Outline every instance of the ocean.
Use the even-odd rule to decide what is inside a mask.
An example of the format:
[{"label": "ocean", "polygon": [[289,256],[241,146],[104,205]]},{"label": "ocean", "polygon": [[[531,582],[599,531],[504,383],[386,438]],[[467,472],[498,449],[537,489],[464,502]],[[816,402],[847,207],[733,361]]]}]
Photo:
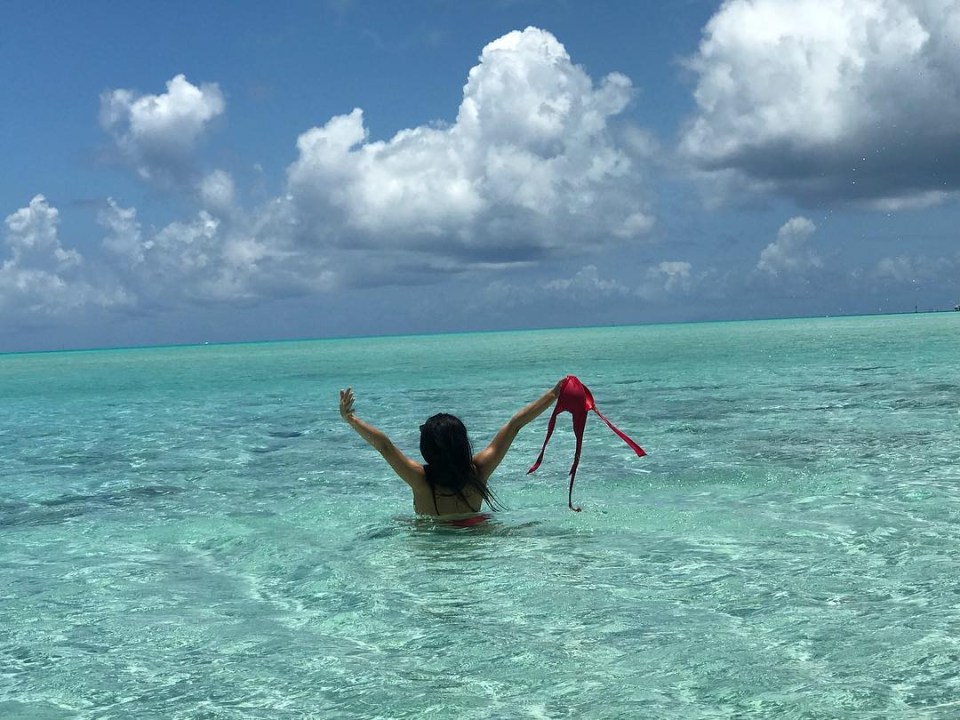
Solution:
[{"label": "ocean", "polygon": [[[2,355],[0,374],[0,718],[685,718],[955,718],[960,712],[960,313],[645,326]],[[567,473],[575,449],[569,415],[562,415],[539,471],[526,475],[543,441],[549,410],[522,431],[491,482],[506,509],[484,526],[453,529],[414,517],[410,491],[338,416],[338,389],[353,386],[357,413],[416,459],[419,423],[439,410],[462,417],[478,450],[512,414],[570,373],[590,387],[601,411],[650,453],[640,459],[595,417],[589,419],[574,497],[581,514],[566,507]]]}]

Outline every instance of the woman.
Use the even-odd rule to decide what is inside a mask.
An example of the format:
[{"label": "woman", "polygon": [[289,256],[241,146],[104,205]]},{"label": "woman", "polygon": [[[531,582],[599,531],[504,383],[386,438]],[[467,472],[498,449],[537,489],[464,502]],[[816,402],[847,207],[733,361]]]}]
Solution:
[{"label": "woman", "polygon": [[488,480],[503,458],[521,428],[536,418],[557,399],[561,383],[518,412],[500,429],[487,447],[474,456],[464,424],[455,416],[443,413],[432,416],[420,428],[420,451],[426,463],[422,465],[406,457],[384,433],[356,417],[353,410],[354,396],[351,387],[340,391],[340,415],[362,438],[379,452],[391,467],[412,488],[415,511],[420,514],[442,517],[446,519],[467,518],[478,515],[484,500],[492,510],[498,509],[499,503],[488,487]]}]

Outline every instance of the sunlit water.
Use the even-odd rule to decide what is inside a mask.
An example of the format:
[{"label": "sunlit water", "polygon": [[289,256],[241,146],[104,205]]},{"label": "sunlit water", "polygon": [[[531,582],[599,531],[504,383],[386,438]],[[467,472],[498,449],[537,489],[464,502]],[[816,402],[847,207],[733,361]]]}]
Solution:
[{"label": "sunlit water", "polygon": [[[1,356],[0,382],[0,718],[698,718],[959,717],[960,690],[960,313],[931,315],[621,328]],[[415,458],[419,423],[441,409],[461,415],[479,448],[511,414],[570,372],[592,388],[600,409],[650,452],[640,460],[595,417],[589,423],[574,497],[583,513],[566,509],[566,473],[574,450],[568,415],[563,416],[540,471],[525,475],[540,448],[549,412],[523,431],[492,481],[507,509],[484,528],[448,529],[415,519],[408,489],[337,415],[337,388],[353,385],[359,415],[385,430]]]}]

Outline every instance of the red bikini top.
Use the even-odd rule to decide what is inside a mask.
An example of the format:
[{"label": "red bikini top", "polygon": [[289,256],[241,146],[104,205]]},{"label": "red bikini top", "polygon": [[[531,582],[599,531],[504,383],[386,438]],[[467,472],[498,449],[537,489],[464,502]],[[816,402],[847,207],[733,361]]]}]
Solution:
[{"label": "red bikini top", "polygon": [[527,474],[534,472],[542,462],[547,444],[554,430],[557,416],[560,412],[570,412],[573,417],[573,427],[576,438],[576,450],[574,459],[570,469],[570,477],[568,497],[568,506],[573,510],[579,512],[581,508],[572,506],[572,491],[581,454],[582,442],[588,411],[594,411],[607,426],[630,446],[639,458],[647,454],[643,449],[602,415],[596,407],[591,391],[575,376],[569,375],[561,381],[560,390],[555,408],[549,420],[546,436],[538,458]]}]

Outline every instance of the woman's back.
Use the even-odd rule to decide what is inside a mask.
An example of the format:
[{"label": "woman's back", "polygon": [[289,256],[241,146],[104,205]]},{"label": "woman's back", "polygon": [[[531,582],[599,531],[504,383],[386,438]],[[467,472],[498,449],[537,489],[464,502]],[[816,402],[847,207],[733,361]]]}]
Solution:
[{"label": "woman's back", "polygon": [[414,509],[418,514],[431,515],[466,515],[480,512],[483,499],[479,492],[472,489],[465,489],[462,494],[447,494],[441,489],[437,489],[435,493],[431,491],[431,487],[414,490]]}]

